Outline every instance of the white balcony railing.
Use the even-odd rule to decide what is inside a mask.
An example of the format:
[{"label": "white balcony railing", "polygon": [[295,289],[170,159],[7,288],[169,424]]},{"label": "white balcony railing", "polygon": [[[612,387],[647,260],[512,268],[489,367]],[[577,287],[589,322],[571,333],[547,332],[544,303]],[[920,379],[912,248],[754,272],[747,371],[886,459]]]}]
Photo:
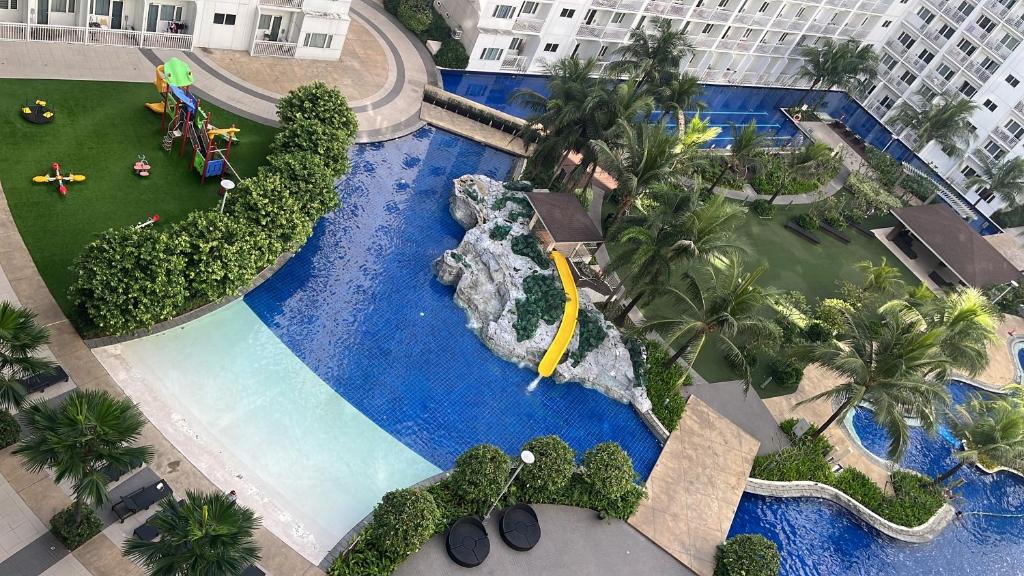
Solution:
[{"label": "white balcony railing", "polygon": [[969,22],[964,27],[967,33],[976,38],[980,41],[984,41],[986,39],[990,36],[990,32],[985,30],[973,22]]},{"label": "white balcony railing", "polygon": [[286,8],[301,9],[303,4],[303,0],[259,0],[259,6],[278,8]]},{"label": "white balcony railing", "polygon": [[507,56],[501,60],[500,69],[504,71],[524,72],[527,68],[528,60],[526,56]]},{"label": "white balcony railing", "polygon": [[583,24],[577,30],[576,36],[581,38],[611,40],[614,41],[624,40],[631,30],[628,28],[621,28],[587,25]]},{"label": "white balcony railing", "polygon": [[909,67],[915,72],[919,74],[923,73],[926,68],[928,64],[922,60],[916,57],[914,58],[908,58],[904,63]]},{"label": "white balcony railing", "polygon": [[700,48],[710,48],[715,45],[719,38],[708,36],[703,35],[692,38],[692,42],[695,47]]},{"label": "white balcony railing", "polygon": [[936,29],[928,29],[922,33],[923,37],[930,42],[936,47],[941,49],[949,39],[944,36]]},{"label": "white balcony railing", "polygon": [[1013,109],[1019,114],[1024,117],[1024,100],[1022,100],[1015,105]]},{"label": "white balcony railing", "polygon": [[728,22],[734,13],[729,11],[705,8],[694,8],[689,17],[696,19],[717,22]]},{"label": "white balcony railing", "polygon": [[660,1],[652,1],[645,7],[644,12],[648,14],[683,18],[689,13],[691,6],[674,2]]},{"label": "white balcony railing", "polygon": [[950,86],[950,82],[935,72],[930,72],[925,76],[925,80],[938,90],[940,92],[944,91]]},{"label": "white balcony railing", "polygon": [[539,34],[544,26],[545,19],[521,17],[515,20],[512,26],[512,31],[534,34]]},{"label": "white balcony railing", "polygon": [[946,5],[940,10],[942,14],[957,24],[963,23],[966,19],[967,15],[959,11],[955,6],[951,5]]},{"label": "white balcony railing", "polygon": [[967,71],[982,82],[987,82],[991,78],[992,74],[978,63],[971,61],[965,68]]},{"label": "white balcony railing", "polygon": [[0,40],[9,41],[28,41],[28,24],[12,23],[0,23]]},{"label": "white balcony railing", "polygon": [[592,6],[596,8],[603,8],[612,9],[620,11],[639,11],[643,4],[643,0],[593,0]]},{"label": "white balcony railing", "polygon": [[143,36],[142,48],[165,49],[187,51],[191,51],[193,47],[192,36],[185,34],[174,34],[164,33],[146,32]]},{"label": "white balcony railing", "polygon": [[261,56],[274,57],[291,58],[295,56],[297,43],[281,42],[275,42],[258,40],[254,42],[251,52],[251,56]]},{"label": "white balcony railing", "polygon": [[29,41],[91,45],[103,45],[165,49],[192,51],[192,35],[123,30],[103,29],[90,27],[5,23],[0,23],[0,40],[15,41]]},{"label": "white balcony railing", "polygon": [[1003,128],[1001,127],[995,127],[992,132],[995,137],[1009,148],[1013,148],[1020,140],[1020,138],[1016,137]]},{"label": "white balcony railing", "polygon": [[1011,55],[1013,51],[1003,44],[995,39],[990,39],[984,42],[984,46],[992,52],[1004,59],[1005,59]]}]

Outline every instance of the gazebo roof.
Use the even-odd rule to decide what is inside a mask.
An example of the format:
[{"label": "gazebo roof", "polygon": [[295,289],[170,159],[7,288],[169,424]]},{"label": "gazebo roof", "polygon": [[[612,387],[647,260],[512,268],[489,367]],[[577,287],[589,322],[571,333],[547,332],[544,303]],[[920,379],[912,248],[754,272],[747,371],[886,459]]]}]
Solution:
[{"label": "gazebo roof", "polygon": [[901,208],[892,211],[895,217],[962,280],[968,285],[979,288],[1005,283],[1020,278],[1021,272],[995,248],[948,207],[941,203]]},{"label": "gazebo roof", "polygon": [[533,192],[526,193],[526,197],[537,214],[541,222],[550,235],[555,243],[586,243],[603,242],[603,235],[573,193],[553,193],[547,190],[537,190]]}]

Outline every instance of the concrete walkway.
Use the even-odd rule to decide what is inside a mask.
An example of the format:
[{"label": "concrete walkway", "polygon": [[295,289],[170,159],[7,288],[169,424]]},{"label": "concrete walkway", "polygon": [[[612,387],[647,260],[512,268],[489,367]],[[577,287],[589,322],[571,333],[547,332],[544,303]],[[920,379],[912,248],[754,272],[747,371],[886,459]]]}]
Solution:
[{"label": "concrete walkway", "polygon": [[503,576],[618,576],[626,575],[689,576],[693,573],[626,523],[616,520],[600,520],[592,510],[550,505],[535,505],[543,535],[538,545],[528,552],[516,552],[503,543],[497,529],[498,515],[494,515],[488,524],[490,555],[481,566],[471,569],[462,568],[450,560],[445,551],[443,538],[439,536],[433,538],[395,572],[395,576],[452,576],[456,575]]},{"label": "concrete walkway", "polygon": [[758,455],[773,453],[789,445],[789,439],[780,429],[774,417],[756,391],[751,388],[745,394],[742,381],[733,381],[710,383],[694,371],[692,371],[693,384],[684,389],[684,393],[700,399],[716,412],[727,418],[748,434],[760,442]]}]

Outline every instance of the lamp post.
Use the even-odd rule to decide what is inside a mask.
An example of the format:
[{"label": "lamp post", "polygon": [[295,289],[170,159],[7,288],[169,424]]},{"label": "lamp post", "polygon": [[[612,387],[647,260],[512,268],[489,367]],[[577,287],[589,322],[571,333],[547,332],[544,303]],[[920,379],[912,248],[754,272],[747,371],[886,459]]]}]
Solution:
[{"label": "lamp post", "polygon": [[521,462],[517,467],[495,501],[489,509],[484,517],[484,521],[487,521],[500,500],[514,481],[518,474],[525,465],[533,464],[535,460],[534,454],[528,450],[523,450],[520,455]]},{"label": "lamp post", "polygon": [[1015,281],[1010,281],[1009,286],[991,302],[994,304],[997,303],[1000,299],[1004,297],[1008,292],[1014,288],[1018,287],[1018,283]]},{"label": "lamp post", "polygon": [[222,199],[220,206],[220,213],[223,213],[225,206],[227,197],[229,192],[235,187],[235,183],[231,180],[227,179],[223,179],[220,183]]}]

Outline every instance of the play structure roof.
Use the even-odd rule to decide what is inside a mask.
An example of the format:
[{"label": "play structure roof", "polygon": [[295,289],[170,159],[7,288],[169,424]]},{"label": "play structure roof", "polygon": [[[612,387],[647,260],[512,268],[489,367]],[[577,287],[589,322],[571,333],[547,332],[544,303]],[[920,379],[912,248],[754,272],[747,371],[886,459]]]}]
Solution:
[{"label": "play structure roof", "polygon": [[575,196],[569,193],[552,193],[547,190],[539,190],[525,194],[527,198],[545,228],[549,233],[555,243],[582,243],[603,242],[603,235]]},{"label": "play structure roof", "polygon": [[183,61],[177,58],[170,58],[164,63],[163,68],[164,77],[168,84],[179,87],[186,87],[193,84],[193,79],[191,71],[188,65]]}]

